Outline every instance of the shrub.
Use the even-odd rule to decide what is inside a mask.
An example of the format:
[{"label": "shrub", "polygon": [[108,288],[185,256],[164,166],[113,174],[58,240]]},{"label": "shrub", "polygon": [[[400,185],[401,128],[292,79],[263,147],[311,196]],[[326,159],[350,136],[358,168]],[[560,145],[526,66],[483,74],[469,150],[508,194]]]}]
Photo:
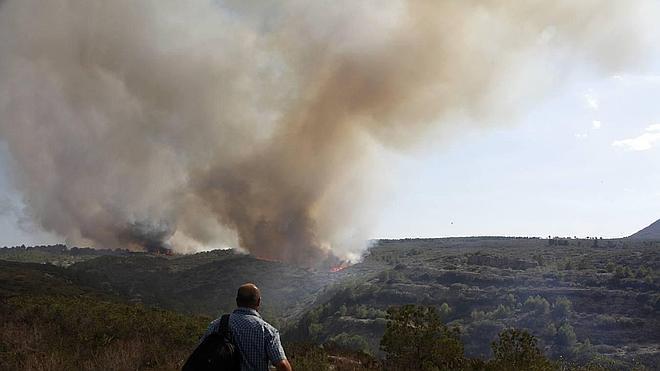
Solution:
[{"label": "shrub", "polygon": [[473,310],[470,316],[473,321],[478,321],[485,320],[486,318],[486,313],[483,311],[481,311]]},{"label": "shrub", "polygon": [[548,323],[543,330],[543,336],[547,338],[553,338],[555,337],[557,333],[557,329],[554,323]]},{"label": "shrub", "polygon": [[595,321],[598,325],[603,327],[605,328],[609,328],[613,327],[617,325],[617,319],[613,316],[605,314],[600,314],[596,316]]},{"label": "shrub", "polygon": [[323,325],[319,323],[310,323],[308,327],[308,333],[310,337],[311,340],[317,340],[320,336],[323,330]]},{"label": "shrub", "polygon": [[442,304],[439,309],[439,314],[442,319],[445,319],[449,317],[453,310],[446,302]]},{"label": "shrub", "polygon": [[500,370],[553,370],[551,362],[545,357],[537,346],[537,342],[535,338],[527,332],[514,329],[507,329],[499,334],[499,339],[492,343],[491,347],[495,358],[489,364],[489,369]]},{"label": "shrub", "polygon": [[506,306],[512,307],[512,308],[517,306],[518,302],[516,297],[513,294],[509,293],[503,297],[503,300]]},{"label": "shrub", "polygon": [[544,316],[548,314],[550,309],[550,305],[548,301],[543,297],[538,295],[534,296],[531,296],[527,298],[523,305],[523,310],[529,313],[533,313],[538,316]]},{"label": "shrub", "polygon": [[552,315],[555,320],[560,321],[564,321],[568,319],[571,313],[571,309],[572,305],[571,301],[565,297],[558,297],[555,302],[552,309]]},{"label": "shrub", "polygon": [[580,270],[585,270],[589,268],[590,268],[590,266],[589,262],[586,258],[582,258],[578,263],[577,265],[577,269]]},{"label": "shrub", "polygon": [[146,308],[140,305],[132,305],[86,297],[15,297],[2,304],[2,315],[4,324],[0,337],[1,348],[7,348],[7,352],[0,352],[0,364],[9,369],[177,369],[194,348],[210,319],[199,317],[192,317],[164,310]]},{"label": "shrub", "polygon": [[614,272],[614,276],[612,276],[616,279],[626,279],[624,278],[634,277],[634,275],[630,267],[626,266],[617,266]]},{"label": "shrub", "polygon": [[557,331],[557,344],[562,347],[566,349],[571,349],[575,346],[577,339],[576,335],[572,326],[568,322],[564,322]]},{"label": "shrub", "polygon": [[300,371],[321,371],[330,370],[330,365],[327,352],[321,347],[317,345],[296,343],[297,344],[287,344],[287,357],[291,363],[293,369]]},{"label": "shrub", "polygon": [[330,340],[330,342],[335,344],[339,347],[349,349],[366,353],[369,353],[369,345],[365,338],[359,335],[351,335],[343,332],[333,337]]},{"label": "shrub", "polygon": [[381,272],[378,276],[379,282],[389,284],[405,282],[409,281],[403,273],[398,270],[392,269]]},{"label": "shrub", "polygon": [[464,361],[462,344],[457,330],[447,328],[441,321],[436,309],[432,307],[409,305],[388,309],[388,324],[384,335],[381,340],[381,348],[386,354],[387,369],[398,370],[420,370],[453,369],[460,368]]},{"label": "shrub", "polygon": [[489,318],[495,319],[499,319],[506,318],[510,317],[513,313],[512,309],[507,306],[505,306],[501,304],[499,304],[497,308],[493,311],[488,313]]}]

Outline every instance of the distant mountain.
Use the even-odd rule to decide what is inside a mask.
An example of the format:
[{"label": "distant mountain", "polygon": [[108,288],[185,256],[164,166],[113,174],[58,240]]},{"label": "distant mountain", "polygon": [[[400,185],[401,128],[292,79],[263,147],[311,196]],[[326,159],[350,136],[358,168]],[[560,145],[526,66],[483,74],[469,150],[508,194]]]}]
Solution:
[{"label": "distant mountain", "polygon": [[632,239],[645,240],[660,240],[660,219],[655,222],[647,227],[628,237]]}]

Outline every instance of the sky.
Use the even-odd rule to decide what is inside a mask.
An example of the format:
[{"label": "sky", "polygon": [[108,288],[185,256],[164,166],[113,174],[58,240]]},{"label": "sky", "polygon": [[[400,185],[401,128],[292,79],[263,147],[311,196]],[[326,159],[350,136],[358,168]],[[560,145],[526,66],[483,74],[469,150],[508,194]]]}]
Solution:
[{"label": "sky", "polygon": [[413,155],[400,156],[401,170],[396,176],[403,180],[384,207],[375,236],[382,238],[491,235],[524,236],[566,236],[615,238],[629,235],[660,218],[660,77],[660,63],[640,71],[596,78],[586,73],[576,76],[529,111],[520,115],[509,125],[489,130],[472,131],[450,142],[449,147],[438,149],[430,146]]}]

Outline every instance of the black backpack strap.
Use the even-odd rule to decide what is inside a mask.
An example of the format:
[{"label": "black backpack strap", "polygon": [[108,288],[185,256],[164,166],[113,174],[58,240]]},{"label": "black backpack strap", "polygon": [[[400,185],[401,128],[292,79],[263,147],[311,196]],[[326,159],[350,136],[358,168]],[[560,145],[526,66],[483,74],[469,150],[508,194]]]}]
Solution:
[{"label": "black backpack strap", "polygon": [[230,314],[225,314],[221,317],[220,324],[218,329],[218,333],[223,336],[229,339],[231,335],[230,334],[230,328],[229,324]]}]

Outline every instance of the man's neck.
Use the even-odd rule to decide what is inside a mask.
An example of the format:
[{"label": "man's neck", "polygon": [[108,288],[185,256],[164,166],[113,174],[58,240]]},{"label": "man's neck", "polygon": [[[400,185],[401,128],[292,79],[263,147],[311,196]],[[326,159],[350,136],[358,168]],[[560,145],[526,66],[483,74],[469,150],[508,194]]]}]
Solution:
[{"label": "man's neck", "polygon": [[239,306],[238,305],[237,310],[247,311],[248,312],[253,312],[258,315],[260,316],[258,309],[258,308],[251,307],[245,306]]}]

